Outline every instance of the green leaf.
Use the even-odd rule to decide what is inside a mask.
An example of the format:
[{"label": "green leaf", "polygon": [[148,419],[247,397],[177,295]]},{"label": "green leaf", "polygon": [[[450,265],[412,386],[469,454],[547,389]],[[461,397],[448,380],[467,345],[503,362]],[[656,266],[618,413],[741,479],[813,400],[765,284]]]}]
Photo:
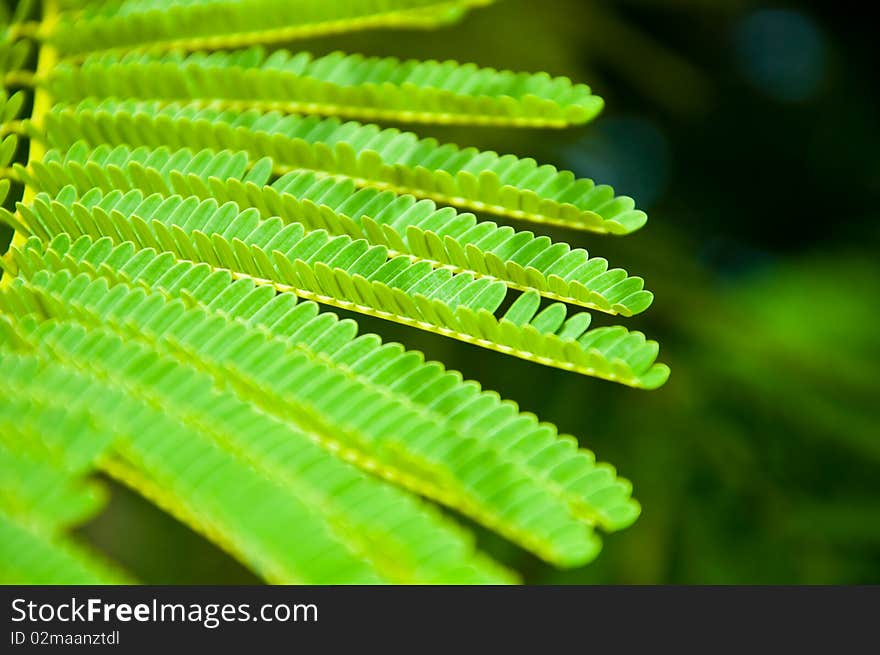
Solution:
[{"label": "green leaf", "polygon": [[[112,293],[106,293],[107,287],[88,285],[81,277],[74,283],[64,276],[51,278],[46,287],[45,276],[39,272],[35,282],[40,288],[53,288],[65,297],[51,302],[42,291],[40,306],[63,312],[65,307],[81,306],[84,297],[106,298],[108,302],[100,302],[104,312],[97,315],[98,307],[92,308],[90,321],[97,325],[124,324],[137,316],[150,317],[149,324],[138,325],[133,331],[139,335],[156,334],[156,338],[172,338],[188,343],[185,362],[209,362],[214,359],[213,369],[227,380],[236,373],[250,380],[252,401],[272,412],[275,401],[282,403],[281,416],[318,416],[318,424],[312,423],[312,429],[325,430],[325,439],[338,439],[340,435],[354,434],[345,445],[357,449],[367,448],[365,456],[379,451],[381,462],[394,467],[396,457],[408,453],[406,461],[410,470],[417,461],[429,462],[426,472],[429,480],[437,475],[437,467],[446,472],[441,479],[446,481],[432,489],[423,485],[414,489],[430,497],[440,494],[440,502],[447,502],[467,513],[474,502],[448,499],[449,491],[456,488],[456,471],[468,470],[467,460],[458,465],[450,456],[458,457],[468,451],[475,458],[480,449],[491,445],[499,464],[504,461],[542,482],[548,493],[565,500],[571,511],[592,523],[597,522],[609,529],[619,529],[636,517],[637,507],[628,500],[629,486],[615,481],[612,471],[603,465],[595,468],[592,456],[579,451],[566,440],[554,442],[552,434],[525,416],[516,419],[515,406],[499,404],[493,396],[481,393],[470,383],[462,385],[433,364],[419,366],[418,359],[379,346],[370,338],[355,339],[351,330],[339,331],[346,326],[345,321],[335,328],[335,318],[328,323],[310,311],[308,306],[284,302],[283,297],[261,294],[262,289],[236,283],[240,290],[232,294],[216,289],[227,289],[226,284],[210,282],[217,274],[210,274],[205,267],[188,267],[163,258],[148,261],[143,257],[136,257],[138,270],[144,270],[147,277],[139,277],[138,282],[157,279],[168,284],[174,279],[181,280],[171,285],[180,295],[184,290],[179,284],[191,285],[192,292],[182,296],[191,300],[197,297],[222,316],[235,315],[236,308],[247,307],[246,313],[260,318],[274,315],[272,325],[283,328],[275,333],[276,339],[291,336],[299,352],[305,347],[312,355],[284,355],[281,343],[256,336],[270,324],[261,324],[257,333],[232,326],[211,340],[219,350],[218,355],[199,347],[199,337],[207,330],[213,332],[223,323],[203,316],[199,321],[195,317],[200,315],[193,308],[186,314],[191,318],[163,319],[159,308],[160,296],[144,297],[137,303],[124,289],[128,286],[115,287]],[[373,398],[373,403],[387,403],[396,398],[404,399],[401,394],[408,398],[402,407],[409,407],[409,415],[391,407],[381,411],[378,405],[355,426],[333,423],[328,426],[322,414],[349,416],[352,398]],[[321,404],[322,395],[303,400],[300,379],[335,379],[337,387],[345,382],[348,392],[331,394],[341,404],[336,411],[332,405]],[[419,414],[412,414],[413,402],[423,406],[419,427],[413,424],[408,430],[401,425],[389,434],[369,420],[373,414],[403,417],[411,415],[410,423]],[[432,386],[445,388],[446,409],[438,407],[426,390]],[[459,426],[468,425],[471,435],[463,443],[471,443],[466,450],[450,447],[465,436],[459,433]],[[187,336],[154,333],[158,324],[173,332],[188,323]],[[97,253],[93,247],[82,255],[90,264],[93,271]],[[435,423],[435,431],[445,424],[449,432],[437,432],[434,438],[426,419]],[[388,380],[392,387],[376,395],[381,380]],[[484,471],[492,460],[485,451],[480,457]],[[265,368],[264,361],[287,362],[285,366]],[[541,514],[546,520],[559,514],[546,508]],[[486,444],[474,440],[484,428],[486,432]],[[277,315],[277,306],[288,306],[286,317]],[[378,447],[398,434],[396,445]],[[495,422],[485,423],[474,410],[487,417],[494,416]],[[329,372],[340,368],[346,372],[341,378],[339,372],[328,378]],[[230,351],[239,353],[239,359],[228,360]],[[536,466],[536,462],[546,465],[555,460],[558,466]],[[316,381],[312,386],[316,394],[322,387]],[[377,371],[373,377],[362,377],[370,370]],[[391,477],[401,477],[400,472],[392,469]],[[173,314],[180,311],[179,305],[168,310]],[[248,347],[236,348],[235,343],[248,343]],[[263,299],[252,302],[247,299],[261,295]],[[498,430],[504,423],[509,423],[509,430]],[[491,524],[498,518],[481,517]],[[81,246],[73,245],[71,252],[82,250]],[[589,499],[603,497],[598,505]],[[351,356],[356,356],[357,366],[352,366]],[[314,355],[318,354],[331,359],[332,363]],[[462,407],[473,407],[471,411],[462,412]],[[204,330],[197,327],[198,323],[205,324]],[[135,306],[144,306],[144,311],[138,310]],[[506,421],[501,418],[506,413],[509,417]],[[304,346],[313,340],[314,346]],[[164,259],[165,266],[157,266]],[[409,381],[412,386],[408,386],[402,381]],[[7,302],[14,297],[6,295]],[[450,470],[453,478],[446,477]]]},{"label": "green leaf", "polygon": [[[109,195],[91,194],[85,204],[73,203],[69,208],[44,196],[35,199],[32,210],[20,205],[23,220],[36,235],[46,240],[60,233],[96,238],[111,234],[119,244],[129,237],[138,248],[157,248],[182,259],[188,259],[252,278],[255,282],[294,292],[303,298],[416,327],[537,362],[638,387],[650,388],[664,383],[669,371],[655,362],[659,347],[639,333],[616,327],[609,337],[605,328],[561,337],[554,332],[541,332],[533,324],[539,304],[525,317],[494,316],[507,294],[503,285],[465,273],[455,275],[446,269],[434,269],[426,263],[411,263],[405,256],[388,259],[386,249],[344,236],[333,237],[322,231],[306,232],[299,224],[285,224],[279,219],[262,220],[254,209],[239,213],[236,204],[171,197],[157,203],[135,191],[124,194],[118,191]],[[121,236],[126,227],[131,234]]]},{"label": "green leaf", "polygon": [[224,48],[263,43],[279,43],[301,38],[381,27],[431,27],[448,22],[461,15],[458,10],[490,4],[491,0],[335,0],[331,3],[317,0],[211,0],[204,2],[143,0],[138,2],[98,3],[94,6],[86,5],[79,11],[64,12],[50,37],[50,42],[65,55],[115,48],[138,48],[153,50]]},{"label": "green leaf", "polygon": [[[286,582],[381,581],[422,582],[457,579],[464,582],[501,582],[510,577],[473,554],[469,541],[444,520],[392,488],[366,476],[320,448],[292,426],[265,416],[231,393],[213,386],[204,375],[159,355],[133,340],[123,341],[105,329],[86,331],[76,322],[29,321],[14,328],[34,349],[16,352],[0,349],[13,397],[37,395],[44,384],[52,384],[54,402],[63,401],[74,408],[85,397],[102,433],[115,436],[111,455],[123,462],[102,461],[102,468],[138,490],[190,525],[210,536],[271,581]],[[31,402],[31,411],[39,415],[47,410],[38,402]],[[33,376],[33,368],[39,367],[41,382]],[[364,539],[372,533],[382,535],[381,539]]]},{"label": "green leaf", "polygon": [[[146,188],[165,196],[176,194],[236,203],[242,210],[255,207],[263,218],[281,217],[285,222],[300,222],[307,228],[368,240],[371,244],[385,246],[392,255],[403,254],[438,267],[502,281],[511,288],[525,291],[534,289],[546,297],[608,313],[629,316],[645,310],[654,299],[641,278],[628,276],[620,269],[609,270],[607,261],[550,239],[477,219],[471,214],[459,214],[450,208],[439,208],[431,201],[374,189],[357,189],[353,182],[337,180],[306,171],[286,174],[268,186],[260,183],[269,179],[271,163],[267,158],[256,163],[243,181],[242,176],[249,160],[244,153],[184,151],[185,157],[178,157],[167,150],[101,146],[92,151],[80,141],[63,156],[51,150],[42,162],[35,162],[28,168],[16,167],[18,174],[34,188],[58,195],[66,186],[73,186],[81,196],[94,188],[106,191]],[[201,170],[194,170],[190,163],[196,159],[213,162]],[[231,168],[224,162],[235,159],[241,165]]]},{"label": "green leaf", "polygon": [[552,78],[546,74],[517,73],[446,62],[367,58],[337,52],[317,59],[307,53],[269,52],[259,47],[243,51],[185,54],[178,52],[162,55],[138,54],[102,54],[89,56],[81,65],[63,64],[53,70],[47,84],[53,95],[72,101],[93,97],[116,97],[191,101],[226,109],[259,109],[298,113],[345,116],[365,120],[543,127],[559,127],[591,121],[601,110],[604,103],[584,85],[574,85],[566,78]]},{"label": "green leaf", "polygon": [[[376,27],[429,27],[446,24],[490,0],[104,0],[19,3],[12,24],[0,54],[4,84],[34,87],[33,102],[0,89],[1,219],[17,232],[0,269],[0,583],[96,583],[129,579],[70,533],[103,511],[107,493],[98,476],[110,476],[211,541],[268,581],[286,583],[509,583],[518,577],[477,550],[473,536],[454,519],[457,513],[559,567],[580,566],[598,555],[602,533],[627,528],[640,514],[628,481],[556,428],[418,352],[360,331],[356,322],[322,310],[329,307],[389,320],[550,366],[649,389],[663,385],[670,371],[656,361],[659,345],[621,326],[592,327],[589,313],[570,313],[568,304],[628,317],[647,309],[653,298],[641,279],[564,242],[481,219],[462,210],[607,234],[627,234],[647,221],[631,199],[553,166],[336,118],[557,128],[587,122],[600,113],[602,100],[571,80],[446,62],[368,58],[337,53],[319,57],[253,46]],[[29,140],[25,162],[17,138]]]},{"label": "green leaf", "polygon": [[9,585],[82,584],[130,584],[132,580],[108,566],[92,553],[67,538],[46,535],[35,532],[12,520],[0,510],[0,584]]},{"label": "green leaf", "polygon": [[107,100],[96,102],[87,100],[77,105],[59,105],[45,117],[47,139],[52,146],[64,151],[81,139],[95,147],[101,144],[202,149],[218,147],[248,152],[254,158],[271,157],[279,174],[303,168],[351,180],[361,187],[374,187],[436,200],[441,203],[527,221],[603,233],[626,234],[644,226],[647,218],[627,196],[615,197],[612,189],[548,165],[540,166],[533,160],[439,143],[433,139],[420,139],[412,133],[332,119],[309,118],[270,112],[220,110],[189,105]]}]

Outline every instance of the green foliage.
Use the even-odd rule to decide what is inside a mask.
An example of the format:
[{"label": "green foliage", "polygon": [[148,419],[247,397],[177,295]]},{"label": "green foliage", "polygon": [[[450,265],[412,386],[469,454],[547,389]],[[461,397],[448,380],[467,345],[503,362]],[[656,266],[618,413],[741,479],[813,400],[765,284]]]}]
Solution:
[{"label": "green foliage", "polygon": [[47,197],[35,196],[32,207],[19,209],[26,227],[20,232],[32,232],[46,241],[58,233],[97,238],[106,235],[120,243],[167,251],[181,259],[203,263],[325,304],[396,321],[546,364],[639,386],[654,387],[666,380],[667,368],[653,364],[658,348],[656,342],[646,342],[642,333],[631,333],[622,327],[588,330],[589,314],[575,314],[568,319],[565,306],[557,303],[539,312],[540,296],[532,290],[521,295],[500,318],[494,317],[506,295],[504,283],[433,268],[426,262],[413,263],[404,255],[388,259],[388,249],[344,236],[332,237],[322,230],[306,232],[300,223],[285,224],[279,219],[262,221],[253,209],[239,213],[237,205],[220,205],[214,200],[147,197],[137,190],[105,196],[92,192],[78,202],[64,188],[52,205]]},{"label": "green foliage", "polygon": [[615,197],[612,189],[547,165],[539,166],[535,160],[439,143],[434,139],[420,139],[412,133],[353,122],[288,115],[276,112],[221,110],[188,105],[113,100],[87,101],[74,105],[57,104],[46,117],[46,139],[53,148],[66,150],[82,139],[94,148],[102,144],[203,149],[222,143],[225,148],[244,151],[254,158],[270,157],[276,174],[305,169],[352,180],[357,185],[413,194],[445,204],[527,221],[609,234],[626,234],[643,227],[648,217],[627,197]]},{"label": "green foliage", "polygon": [[601,110],[603,102],[584,85],[574,85],[566,78],[552,78],[546,74],[529,75],[445,62],[369,58],[338,53],[316,58],[309,54],[253,48],[235,52],[108,55],[91,55],[79,66],[64,63],[51,72],[47,85],[55,96],[73,100],[95,97],[154,98],[172,100],[192,100],[201,104],[231,108],[253,108],[378,120],[561,127],[591,121]]},{"label": "green foliage", "polygon": [[433,201],[371,188],[358,189],[353,181],[326,177],[312,171],[293,171],[268,184],[267,159],[252,169],[247,153],[219,152],[138,148],[99,146],[92,150],[85,142],[76,142],[61,155],[57,150],[27,168],[16,165],[17,173],[34,189],[57,195],[68,184],[83,194],[95,188],[105,191],[142,189],[165,196],[176,194],[236,203],[242,210],[254,207],[262,218],[280,217],[284,222],[297,221],[311,229],[361,239],[437,267],[503,281],[511,288],[538,291],[542,296],[608,313],[629,316],[647,309],[654,296],[643,288],[642,278],[630,277],[621,269],[609,270],[607,261],[550,239],[478,219],[472,214],[459,214],[451,207],[438,208]]},{"label": "green foliage", "polygon": [[[626,318],[646,310],[653,298],[641,279],[565,243],[486,220],[463,210],[602,233],[625,234],[643,226],[647,216],[610,188],[535,161],[437,142],[393,129],[291,112],[442,123],[560,126],[591,120],[603,101],[569,80],[465,66],[266,51],[206,52],[211,49],[283,41],[306,35],[381,26],[427,26],[450,20],[483,1],[357,0],[336,3],[211,0],[159,4],[148,0],[112,0],[93,4],[44,2],[42,23],[9,27],[3,52],[8,84],[22,85],[28,55],[15,34],[41,38],[33,114],[19,124],[23,95],[4,96],[0,162],[16,185],[0,187],[3,198],[24,189],[21,199],[0,214],[16,231],[0,287],[2,470],[3,579],[23,581],[110,581],[124,577],[71,539],[70,529],[94,517],[104,504],[93,474],[113,477],[221,547],[267,581],[313,583],[497,583],[517,581],[517,575],[478,552],[471,534],[435,506],[445,506],[559,568],[592,561],[601,547],[599,532],[624,529],[640,514],[629,483],[572,438],[420,353],[360,332],[355,322],[324,311],[325,306],[398,323],[549,366],[652,390],[666,382],[670,369],[656,361],[658,344],[621,326],[591,327],[591,314],[569,311],[566,303]],[[21,158],[17,131],[30,137],[28,157]]]},{"label": "green foliage", "polygon": [[[49,391],[50,387],[35,388],[37,370],[20,368],[3,356],[3,374],[0,378],[0,393],[4,399],[0,406],[0,584],[47,583],[93,584],[109,582],[125,582],[126,578],[90,552],[64,535],[67,528],[90,518],[103,507],[104,495],[102,487],[82,479],[82,474],[89,471],[100,452],[108,442],[108,435],[97,430],[84,412],[74,405],[63,405]],[[43,411],[32,411],[38,402]]]},{"label": "green foliage", "polygon": [[339,0],[332,2],[316,0],[176,0],[171,3],[160,0],[108,0],[84,3],[78,1],[64,4],[71,8],[61,14],[58,23],[47,36],[48,40],[63,53],[73,55],[85,53],[98,49],[139,48],[150,50],[182,49],[186,50],[226,48],[255,43],[272,43],[325,34],[380,27],[433,27],[459,18],[463,9],[490,4],[494,0]]}]

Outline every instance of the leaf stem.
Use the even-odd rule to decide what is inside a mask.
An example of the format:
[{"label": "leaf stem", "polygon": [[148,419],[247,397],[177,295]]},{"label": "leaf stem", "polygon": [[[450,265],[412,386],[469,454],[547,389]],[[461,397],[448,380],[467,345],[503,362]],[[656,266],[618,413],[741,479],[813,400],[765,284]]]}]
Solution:
[{"label": "leaf stem", "polygon": [[9,134],[16,134],[20,136],[25,136],[26,134],[23,121],[19,120],[13,120],[0,124],[0,138]]},{"label": "leaf stem", "polygon": [[8,26],[6,30],[6,36],[8,40],[14,41],[24,39],[44,40],[46,33],[44,21],[26,21],[24,22],[14,23]]},{"label": "leaf stem", "polygon": [[[35,89],[32,114],[30,120],[35,127],[41,128],[46,113],[51,109],[52,100],[47,88],[40,86]],[[54,67],[58,59],[57,52],[53,46],[44,42],[40,44],[37,56],[37,67],[32,77],[43,76]],[[41,24],[46,29],[53,29],[58,19],[58,7],[57,0],[43,0],[43,18]],[[30,139],[28,149],[28,162],[41,159],[45,151],[45,146],[37,139]],[[15,231],[10,246],[21,246],[26,240],[27,236],[20,231]],[[35,191],[26,185],[21,202],[30,202],[35,195]],[[0,280],[0,288],[6,286],[12,278],[8,275],[4,275]]]},{"label": "leaf stem", "polygon": [[36,76],[33,71],[25,70],[14,70],[5,73],[2,79],[3,86],[7,86],[32,88],[36,86]]},{"label": "leaf stem", "polygon": [[[52,107],[52,100],[47,88],[38,85],[35,89],[33,108],[30,122],[38,128],[42,127],[44,117]],[[53,69],[58,59],[58,53],[52,45],[44,43],[39,47],[36,70],[31,77],[32,84],[34,78],[45,77],[47,73]],[[42,24],[48,29],[53,29],[58,19],[58,11],[57,0],[43,0],[44,13]],[[28,162],[41,158],[45,151],[44,145],[35,139],[31,139],[28,156]],[[25,200],[29,199],[28,193],[32,193],[31,189],[25,189]]]}]

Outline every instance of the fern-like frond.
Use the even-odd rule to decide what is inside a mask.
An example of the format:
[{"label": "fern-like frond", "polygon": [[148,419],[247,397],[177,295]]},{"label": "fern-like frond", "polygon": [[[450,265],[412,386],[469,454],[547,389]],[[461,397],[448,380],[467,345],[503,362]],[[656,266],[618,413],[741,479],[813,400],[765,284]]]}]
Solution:
[{"label": "fern-like frond", "polygon": [[314,59],[309,53],[267,52],[260,47],[242,51],[167,55],[91,55],[82,65],[60,64],[45,82],[54,96],[72,101],[93,97],[118,97],[186,101],[219,108],[277,110],[288,113],[344,116],[364,120],[385,120],[409,122],[487,124],[538,127],[557,127],[588,122],[600,112],[604,102],[585,85],[572,85],[568,78],[510,72],[446,62],[368,58],[337,53]]},{"label": "fern-like frond", "polygon": [[65,56],[99,50],[122,48],[155,51],[175,49],[190,50],[230,48],[262,43],[280,43],[302,38],[380,27],[434,27],[459,17],[464,9],[490,4],[494,0],[333,0],[209,0],[127,0],[120,2],[107,2],[63,12],[58,23],[45,37]]},{"label": "fern-like frond", "polygon": [[[454,579],[464,582],[503,582],[510,576],[474,554],[468,539],[456,528],[399,491],[365,475],[318,446],[291,425],[256,410],[241,398],[212,384],[210,379],[173,358],[155,353],[140,341],[123,340],[109,329],[86,329],[74,320],[19,321],[14,327],[21,341],[31,347],[2,352],[13,396],[30,399],[30,413],[40,416],[48,410],[39,395],[51,383],[53,400],[76,407],[76,394],[90,399],[92,416],[101,423],[102,433],[115,436],[112,456],[123,461],[102,460],[102,468],[138,490],[197,529],[209,535],[270,580],[312,582],[352,581],[433,582]],[[3,306],[34,300],[12,287],[3,291]]]},{"label": "fern-like frond", "polygon": [[200,149],[217,147],[248,152],[254,158],[271,157],[277,175],[302,168],[354,181],[358,186],[379,188],[431,199],[441,203],[517,219],[603,233],[626,234],[643,226],[647,219],[628,196],[616,197],[612,189],[548,165],[540,166],[533,160],[472,148],[460,149],[453,144],[440,145],[435,139],[419,139],[415,134],[335,119],[308,118],[272,112],[219,110],[188,105],[106,100],[98,102],[88,100],[73,106],[59,105],[45,117],[45,137],[51,146],[64,151],[81,139],[94,147],[102,144]]},{"label": "fern-like frond", "polygon": [[[591,454],[578,450],[568,438],[556,442],[552,428],[539,426],[533,416],[517,414],[515,405],[500,402],[494,394],[480,393],[479,387],[443,370],[437,363],[423,364],[416,353],[403,353],[398,347],[384,346],[373,336],[356,337],[352,322],[337,323],[333,315],[317,314],[312,303],[298,304],[291,294],[274,295],[243,280],[228,289],[229,277],[211,272],[209,267],[176,262],[171,257],[142,252],[132,256],[131,247],[109,248],[83,240],[64,248],[64,243],[54,244],[37,263],[43,247],[35,240],[19,258],[38,278],[40,270],[87,271],[111,281],[118,273],[132,278],[137,287],[144,284],[191,302],[196,300],[212,311],[249,321],[255,329],[270,330],[273,337],[322,356],[310,366],[332,365],[358,381],[384,396],[406,396],[405,408],[421,407],[421,413],[447,427],[444,433],[432,435],[425,426],[403,435],[370,425],[373,414],[383,415],[382,404],[374,395],[364,397],[365,404],[371,396],[378,410],[363,417],[367,429],[376,430],[374,443],[403,440],[388,453],[413,451],[409,459],[416,461],[433,452],[418,444],[426,440],[442,453],[455,447],[455,434],[465,433],[470,440],[483,436],[502,459],[515,459],[517,467],[561,494],[573,513],[611,530],[623,527],[636,516],[635,506],[627,499],[628,485],[617,484],[606,466],[595,467]],[[263,405],[270,398],[286,397],[277,390],[284,372],[267,372],[251,361],[246,371],[261,384],[253,401]],[[347,394],[334,400],[352,421],[359,409],[349,404],[356,385],[350,382]],[[327,430],[329,440],[351,432],[343,423]],[[60,293],[81,297],[82,291],[67,287],[64,277],[59,280]],[[444,485],[438,492],[421,486],[414,489],[426,495],[443,494]],[[241,342],[245,337],[240,334],[216,342]],[[303,415],[302,403],[293,392],[292,399],[301,409],[292,415]],[[292,361],[278,352],[274,360]],[[405,467],[391,476],[404,478]],[[442,468],[449,465],[442,459],[438,463]],[[60,308],[69,301],[53,303]],[[591,499],[604,496],[605,503]],[[106,323],[110,317],[106,315],[99,322]]]},{"label": "fern-like frond", "polygon": [[570,316],[561,302],[541,309],[540,295],[532,291],[524,293],[502,314],[497,314],[508,293],[503,283],[413,262],[403,255],[389,259],[387,249],[345,236],[333,237],[323,230],[307,231],[298,223],[286,224],[278,218],[263,220],[255,210],[240,212],[234,202],[221,206],[214,200],[148,197],[135,190],[126,194],[117,191],[108,195],[92,194],[79,204],[69,196],[53,202],[49,197],[36,197],[32,207],[19,206],[28,231],[47,241],[57,234],[98,238],[109,235],[118,243],[131,242],[140,248],[153,248],[193,262],[202,262],[320,303],[391,320],[540,363],[639,387],[654,388],[666,381],[668,368],[655,362],[660,347],[640,334],[621,327],[589,329],[590,315],[581,313]]},{"label": "fern-like frond", "polygon": [[[569,438],[557,440],[551,426],[540,426],[531,415],[518,415],[515,405],[507,403],[431,363],[425,365],[417,355],[381,343],[373,336],[356,337],[352,322],[338,322],[331,315],[317,314],[312,303],[298,304],[291,294],[274,295],[243,280],[228,289],[229,277],[212,272],[208,266],[176,262],[173,258],[143,251],[136,253],[128,246],[111,248],[82,239],[72,245],[60,239],[47,250],[35,239],[17,257],[24,266],[20,274],[37,280],[27,288],[43,297],[40,307],[81,307],[95,324],[120,323],[139,304],[141,315],[164,327],[170,320],[156,319],[157,296],[140,297],[127,287],[146,285],[190,302],[196,301],[219,316],[200,318],[206,328],[187,337],[193,349],[209,324],[219,329],[221,316],[234,316],[252,324],[250,331],[239,327],[213,339],[214,347],[233,351],[241,361],[217,360],[210,350],[190,353],[189,361],[211,361],[227,380],[234,365],[258,392],[248,396],[271,412],[275,401],[296,408],[293,417],[330,415],[334,424],[316,423],[327,442],[348,436],[346,446],[363,454],[353,461],[372,469],[387,467],[387,476],[471,515],[480,504],[460,481],[468,470],[483,477],[486,485],[519,471],[545,492],[532,495],[550,505],[537,514],[552,522],[566,516],[552,505],[561,502],[575,516],[608,529],[624,528],[637,515],[637,507],[628,499],[629,485],[615,480],[611,468],[595,465],[591,454],[579,450]],[[134,281],[114,290],[115,301],[101,314],[98,307],[89,308],[82,296],[98,297],[107,286],[69,285],[69,278],[60,277],[51,286],[40,275],[39,270],[88,271],[112,281],[117,270]],[[474,516],[491,524],[504,523],[483,509]],[[406,470],[424,470],[422,479],[406,482]],[[295,345],[300,355],[282,354],[284,340]],[[292,370],[264,365],[264,361],[288,362]],[[140,335],[157,329],[142,324],[135,330]],[[52,303],[46,287],[63,296]],[[236,343],[249,343],[253,351],[235,348]],[[374,426],[374,415],[387,418]],[[256,336],[268,329],[272,338]],[[539,552],[553,551],[546,543]],[[314,380],[304,388],[300,380]],[[359,416],[359,407],[371,409]],[[585,556],[583,542],[578,557]],[[515,524],[505,532],[516,533]],[[392,430],[386,422],[398,423]],[[334,386],[338,391],[325,397]]]},{"label": "fern-like frond", "polygon": [[43,534],[13,520],[0,509],[0,584],[6,585],[23,584],[120,584],[131,583],[131,579],[118,572],[78,544],[65,537]]},{"label": "fern-like frond", "polygon": [[389,256],[408,255],[414,261],[425,261],[435,267],[500,280],[513,289],[537,291],[545,297],[608,313],[629,316],[645,310],[654,298],[640,277],[631,277],[621,269],[609,269],[607,260],[529,232],[520,232],[447,208],[438,208],[432,201],[370,188],[357,189],[352,181],[325,177],[310,171],[287,173],[268,186],[269,161],[254,162],[244,153],[156,149],[100,146],[92,150],[83,142],[77,142],[63,154],[51,150],[44,159],[26,168],[16,165],[16,172],[31,188],[56,195],[69,184],[81,195],[97,188],[106,192],[143,189],[166,196],[178,194],[235,203],[242,209],[256,208],[264,220],[277,215],[286,222],[299,222],[309,229],[322,229],[333,235],[346,235],[388,248]]},{"label": "fern-like frond", "polygon": [[[97,430],[87,415],[48,398],[43,412],[34,412],[30,399],[17,388],[15,365],[0,354],[3,374],[0,378],[0,485],[0,584],[97,584],[129,581],[125,574],[64,535],[66,530],[89,520],[103,508],[105,500],[103,487],[87,478],[99,456],[109,444],[110,436]],[[1,329],[2,349],[12,338],[5,323]]]},{"label": "fern-like frond", "polygon": [[[8,515],[19,516],[35,527],[50,532],[79,524],[94,516],[104,505],[104,496],[101,487],[80,477],[90,472],[92,463],[108,443],[108,436],[97,434],[85,418],[60,406],[50,407],[45,414],[35,415],[28,412],[29,404],[16,399],[15,394],[4,388],[5,403],[0,407],[0,488],[4,489],[0,507]],[[70,435],[64,442],[64,435]]]},{"label": "fern-like frond", "polygon": [[[591,328],[591,316],[564,303],[623,317],[640,313],[653,301],[642,279],[562,242],[481,219],[465,210],[601,233],[627,234],[647,221],[631,199],[555,167],[328,116],[415,122],[557,127],[590,121],[601,109],[602,100],[571,80],[456,64],[275,51],[258,45],[366,28],[439,25],[493,0],[98,0],[45,0],[42,10],[22,2],[0,37],[0,88],[34,89],[33,104],[21,93],[0,95],[0,200],[25,188],[0,215],[17,233],[0,269],[0,582],[102,582],[127,578],[71,539],[70,531],[99,513],[105,497],[98,475],[113,477],[215,543],[268,581],[291,583],[507,583],[517,577],[476,550],[472,536],[432,502],[463,515],[558,567],[581,566],[600,552],[600,533],[623,529],[640,513],[629,483],[557,429],[421,354],[359,330],[356,322],[325,311],[326,306],[389,320],[543,364],[644,388],[656,388],[669,376],[654,342],[621,326]],[[42,43],[33,71],[30,41]],[[29,136],[26,162],[18,145],[21,135]]]}]

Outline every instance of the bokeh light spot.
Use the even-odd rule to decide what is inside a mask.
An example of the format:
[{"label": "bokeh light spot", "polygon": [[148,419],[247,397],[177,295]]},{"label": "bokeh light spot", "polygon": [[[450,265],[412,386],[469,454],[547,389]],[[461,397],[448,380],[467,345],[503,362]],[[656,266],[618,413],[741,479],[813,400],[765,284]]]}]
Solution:
[{"label": "bokeh light spot", "polygon": [[751,13],[735,27],[736,52],[738,67],[748,80],[766,94],[779,101],[796,102],[807,100],[817,94],[824,77],[826,68],[827,50],[824,36],[811,18],[799,11],[762,9]]}]

